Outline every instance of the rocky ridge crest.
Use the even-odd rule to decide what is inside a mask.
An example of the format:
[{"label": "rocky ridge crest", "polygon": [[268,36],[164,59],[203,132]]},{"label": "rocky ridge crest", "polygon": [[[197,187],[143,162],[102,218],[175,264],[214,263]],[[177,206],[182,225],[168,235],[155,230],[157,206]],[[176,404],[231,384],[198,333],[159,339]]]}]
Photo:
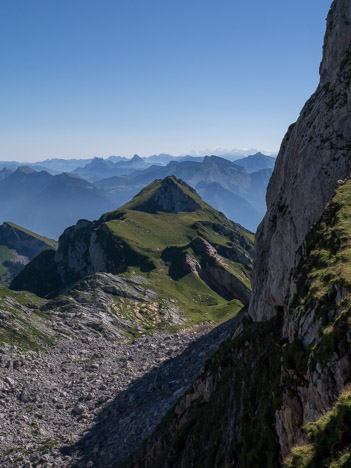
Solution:
[{"label": "rocky ridge crest", "polygon": [[190,186],[183,181],[181,181],[171,176],[164,179],[159,188],[153,195],[150,200],[151,202],[155,204],[155,209],[162,211],[173,213],[194,211],[200,208],[200,205],[191,197],[186,194],[179,186],[180,185],[193,193],[196,193]]}]

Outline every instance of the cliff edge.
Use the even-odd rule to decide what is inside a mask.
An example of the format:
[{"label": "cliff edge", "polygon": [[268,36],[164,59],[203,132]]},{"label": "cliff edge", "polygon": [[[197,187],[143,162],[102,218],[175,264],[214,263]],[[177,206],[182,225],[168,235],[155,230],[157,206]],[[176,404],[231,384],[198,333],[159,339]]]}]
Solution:
[{"label": "cliff edge", "polygon": [[328,16],[322,63],[320,69],[321,81],[316,91],[305,105],[297,122],[290,127],[283,141],[267,193],[267,213],[258,229],[256,237],[256,257],[253,276],[253,293],[249,311],[250,315],[254,321],[268,320],[274,316],[279,307],[288,306],[295,292],[294,286],[290,282],[292,269],[297,262],[296,252],[303,242],[309,229],[320,217],[327,203],[331,200],[339,181],[348,177],[351,170],[351,123],[350,119],[351,105],[351,3],[347,0],[335,0],[332,5]]}]

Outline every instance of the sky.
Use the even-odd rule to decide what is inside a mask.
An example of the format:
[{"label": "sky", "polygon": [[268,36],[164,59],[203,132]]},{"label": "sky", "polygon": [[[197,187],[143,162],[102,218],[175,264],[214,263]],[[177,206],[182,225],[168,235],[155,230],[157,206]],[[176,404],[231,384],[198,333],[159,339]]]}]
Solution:
[{"label": "sky", "polygon": [[0,0],[0,160],[33,161],[56,157],[67,158],[116,155],[131,156],[135,153],[145,156],[162,152],[181,154],[206,148],[256,148],[267,152],[278,151],[282,139],[289,125],[296,120],[304,103],[317,87],[326,17],[332,0],[116,0]]}]

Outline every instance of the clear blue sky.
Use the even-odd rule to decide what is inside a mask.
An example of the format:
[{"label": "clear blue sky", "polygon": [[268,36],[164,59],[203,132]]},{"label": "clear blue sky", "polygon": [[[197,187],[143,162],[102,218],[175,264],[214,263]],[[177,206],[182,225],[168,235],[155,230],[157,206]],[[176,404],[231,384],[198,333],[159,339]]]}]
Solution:
[{"label": "clear blue sky", "polygon": [[7,0],[0,0],[0,53],[1,61],[0,84],[0,160],[39,160],[49,157],[79,157],[140,154],[145,155],[162,152],[185,153],[192,149],[250,147],[271,151],[277,150],[288,125],[296,120],[303,104],[318,84],[318,68],[321,57],[325,23],[331,0]]}]

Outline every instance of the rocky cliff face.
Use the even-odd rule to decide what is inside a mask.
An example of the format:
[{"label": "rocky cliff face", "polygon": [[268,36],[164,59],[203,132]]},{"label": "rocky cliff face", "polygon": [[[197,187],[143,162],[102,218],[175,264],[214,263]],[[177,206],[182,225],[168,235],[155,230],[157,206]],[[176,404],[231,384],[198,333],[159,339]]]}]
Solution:
[{"label": "rocky cliff face", "polygon": [[[245,305],[249,304],[250,294],[250,288],[244,283],[249,281],[249,277],[242,272],[242,277],[238,278],[230,269],[228,259],[218,254],[217,250],[208,242],[201,238],[197,237],[191,241],[190,245],[197,258],[195,258],[186,250],[170,268],[170,275],[175,279],[192,272],[223,297],[229,300],[237,298]],[[243,263],[249,266],[250,262],[249,258],[243,258]]]},{"label": "rocky cliff face", "polygon": [[321,81],[316,92],[306,104],[296,124],[291,126],[283,142],[267,195],[268,211],[257,233],[256,245],[257,253],[253,278],[253,294],[248,313],[244,310],[236,322],[236,328],[231,337],[208,362],[206,369],[166,418],[144,447],[129,463],[134,467],[237,467],[241,468],[285,466],[289,468],[328,466],[332,467],[350,466],[351,396],[348,387],[351,381],[351,339],[349,326],[351,319],[351,180],[351,113],[351,3],[345,0],[334,0],[329,14],[321,70]]},{"label": "rocky cliff face", "polygon": [[[151,202],[155,205],[155,209],[172,213],[177,213],[181,211],[188,212],[196,210],[200,208],[200,205],[192,198],[186,195],[186,194],[178,185],[174,183],[173,178],[165,178],[162,182],[160,187],[151,198]],[[194,194],[195,192],[190,186],[183,181],[177,181],[184,187],[185,187]]]},{"label": "rocky cliff face", "polygon": [[321,81],[316,91],[304,107],[297,122],[290,127],[284,139],[267,192],[267,213],[257,232],[256,241],[257,258],[255,264],[253,278],[253,296],[250,307],[250,315],[255,321],[268,320],[274,316],[278,307],[286,305],[292,297],[290,279],[292,270],[296,262],[296,252],[303,242],[309,229],[320,217],[326,205],[331,199],[339,181],[349,176],[351,168],[351,125],[350,121],[351,101],[351,6],[348,0],[338,0],[333,3],[328,17],[323,59],[320,69]]},{"label": "rocky cliff face", "polygon": [[350,466],[351,454],[349,443],[351,431],[351,397],[348,387],[351,381],[351,338],[349,326],[351,318],[351,180],[340,187],[320,219],[309,231],[299,253],[300,260],[293,272],[293,280],[297,286],[297,292],[289,308],[278,310],[276,316],[264,322],[253,322],[245,310],[236,319],[232,336],[208,362],[204,372],[200,375],[138,454],[125,466],[167,468],[195,466],[208,467],[286,467],[291,468],[329,466]]}]

